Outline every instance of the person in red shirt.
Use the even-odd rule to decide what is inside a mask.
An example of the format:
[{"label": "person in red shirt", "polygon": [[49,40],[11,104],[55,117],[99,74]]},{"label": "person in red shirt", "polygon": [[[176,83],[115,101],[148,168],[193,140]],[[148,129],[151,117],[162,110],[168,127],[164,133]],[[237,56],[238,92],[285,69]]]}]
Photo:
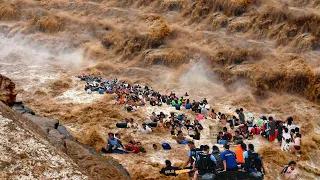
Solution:
[{"label": "person in red shirt", "polygon": [[257,125],[254,125],[252,129],[251,128],[251,133],[254,135],[260,135],[261,130],[259,126],[258,128]]},{"label": "person in red shirt", "polygon": [[135,143],[134,141],[130,141],[128,145],[126,146],[125,147],[126,152],[139,153],[139,148]]},{"label": "person in red shirt", "polygon": [[228,141],[229,142],[230,142],[232,138],[232,134],[228,132],[227,131],[227,127],[224,127],[223,130],[223,139]]}]

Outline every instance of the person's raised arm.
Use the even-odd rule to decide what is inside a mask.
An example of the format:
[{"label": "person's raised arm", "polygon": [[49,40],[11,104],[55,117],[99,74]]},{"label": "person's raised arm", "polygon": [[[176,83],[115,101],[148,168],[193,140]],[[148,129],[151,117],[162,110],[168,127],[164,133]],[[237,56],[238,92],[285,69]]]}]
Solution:
[{"label": "person's raised arm", "polygon": [[189,163],[191,159],[191,157],[188,157],[187,161],[183,164],[182,168],[185,168]]}]

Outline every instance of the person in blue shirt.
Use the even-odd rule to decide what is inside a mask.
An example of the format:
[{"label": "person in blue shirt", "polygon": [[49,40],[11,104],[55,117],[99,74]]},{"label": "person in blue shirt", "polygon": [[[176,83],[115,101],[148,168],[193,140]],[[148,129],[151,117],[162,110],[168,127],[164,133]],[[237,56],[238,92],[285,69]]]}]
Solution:
[{"label": "person in blue shirt", "polygon": [[[196,148],[193,141],[188,141],[187,144],[190,150],[188,153],[188,158],[187,160],[182,167],[184,168],[191,169],[195,166],[194,165],[196,158],[196,156],[197,152],[201,149]],[[190,163],[190,166],[187,167],[187,165],[189,165]]]},{"label": "person in blue shirt", "polygon": [[104,89],[100,88],[99,88],[98,92],[100,93],[98,94],[104,94]]},{"label": "person in blue shirt", "polygon": [[229,144],[225,144],[224,146],[225,150],[222,154],[221,152],[221,159],[223,162],[224,167],[224,171],[238,171],[238,165],[236,161],[236,156],[234,152],[228,149],[230,148]]},{"label": "person in blue shirt", "polygon": [[202,153],[197,154],[196,162],[194,166],[194,169],[196,169],[193,179],[193,180],[197,180],[199,175],[203,175],[207,173],[214,173],[215,171],[216,164],[217,160],[216,159],[213,155],[209,153],[209,149],[210,149],[208,145],[204,145],[202,148]]},{"label": "person in blue shirt", "polygon": [[249,144],[248,146],[249,150],[244,152],[243,151],[243,155],[245,160],[245,170],[249,172],[249,177],[251,177],[255,179],[262,179],[263,177],[262,170],[262,161],[260,156],[254,150],[254,146],[253,144]]},{"label": "person in blue shirt", "polygon": [[120,140],[116,138],[115,139],[114,133],[108,133],[108,141],[105,147],[103,147],[101,151],[104,153],[112,153],[125,154],[128,153],[119,149],[121,147]]},{"label": "person in blue shirt", "polygon": [[189,101],[189,99],[187,99],[187,101],[185,105],[185,109],[191,109],[191,105]]},{"label": "person in blue shirt", "polygon": [[179,104],[175,104],[174,106],[176,110],[180,110],[180,105]]}]

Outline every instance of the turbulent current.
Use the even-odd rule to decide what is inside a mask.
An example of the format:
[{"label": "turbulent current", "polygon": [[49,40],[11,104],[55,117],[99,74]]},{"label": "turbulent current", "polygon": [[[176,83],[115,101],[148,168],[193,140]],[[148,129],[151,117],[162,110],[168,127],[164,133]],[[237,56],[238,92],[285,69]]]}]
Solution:
[{"label": "turbulent current", "polygon": [[[286,0],[281,1],[271,0],[138,0],[45,0],[41,1],[25,0],[1,0],[0,5],[0,73],[15,81],[19,100],[23,101],[38,114],[59,119],[77,140],[98,150],[105,144],[108,131],[120,133],[123,141],[127,143],[132,139],[141,142],[147,153],[143,154],[115,155],[106,155],[119,162],[127,169],[133,179],[167,179],[158,173],[165,160],[170,159],[177,167],[187,159],[188,146],[179,145],[171,137],[170,132],[163,132],[157,129],[150,135],[141,135],[130,130],[116,128],[115,124],[127,118],[133,118],[140,124],[148,121],[152,112],[163,112],[167,114],[175,110],[171,106],[153,107],[148,105],[133,113],[127,113],[123,105],[115,105],[115,95],[87,94],[84,88],[85,83],[77,78],[81,73],[85,73],[111,80],[115,78],[134,84],[147,85],[164,94],[177,93],[179,97],[188,92],[191,101],[207,98],[212,108],[233,117],[237,108],[243,107],[246,113],[251,112],[257,118],[261,115],[272,116],[278,120],[284,120],[291,115],[302,130],[302,154],[298,164],[301,179],[319,179],[320,169],[319,149],[320,109],[320,59],[320,3],[315,0],[302,1]],[[280,151],[277,143],[271,143],[259,137],[245,143],[253,143],[262,157],[267,179],[281,179],[280,171],[291,160],[297,160],[295,155]],[[195,142],[197,146],[204,144],[211,146],[215,143],[219,122],[212,119],[206,119],[201,122],[204,126],[200,141]],[[160,145],[165,140],[174,148],[170,151],[154,150],[152,144]],[[183,110],[193,121],[195,115]],[[187,179],[186,175],[179,175],[176,179]]]}]

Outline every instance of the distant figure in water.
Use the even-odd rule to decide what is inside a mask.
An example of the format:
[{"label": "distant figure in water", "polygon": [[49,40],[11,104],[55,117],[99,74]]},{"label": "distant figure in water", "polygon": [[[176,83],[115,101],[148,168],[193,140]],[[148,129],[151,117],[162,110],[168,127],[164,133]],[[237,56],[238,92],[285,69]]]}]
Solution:
[{"label": "distant figure in water", "polygon": [[154,150],[158,150],[158,148],[157,144],[153,144],[153,148]]},{"label": "distant figure in water", "polygon": [[299,172],[297,168],[296,167],[296,162],[294,161],[290,161],[287,166],[283,169],[281,173],[284,174],[285,180],[297,180],[298,178]]},{"label": "distant figure in water", "polygon": [[119,149],[121,146],[121,141],[119,139],[115,138],[115,137],[114,133],[108,133],[108,138],[107,143],[101,150],[102,153],[113,153],[124,154],[128,153]]},{"label": "distant figure in water", "polygon": [[177,143],[180,144],[187,144],[186,138],[183,136],[183,132],[182,131],[178,131],[178,133],[176,139]]},{"label": "distant figure in water", "polygon": [[145,134],[151,134],[152,132],[151,128],[144,122],[142,125],[141,130],[140,128],[140,133]]}]

